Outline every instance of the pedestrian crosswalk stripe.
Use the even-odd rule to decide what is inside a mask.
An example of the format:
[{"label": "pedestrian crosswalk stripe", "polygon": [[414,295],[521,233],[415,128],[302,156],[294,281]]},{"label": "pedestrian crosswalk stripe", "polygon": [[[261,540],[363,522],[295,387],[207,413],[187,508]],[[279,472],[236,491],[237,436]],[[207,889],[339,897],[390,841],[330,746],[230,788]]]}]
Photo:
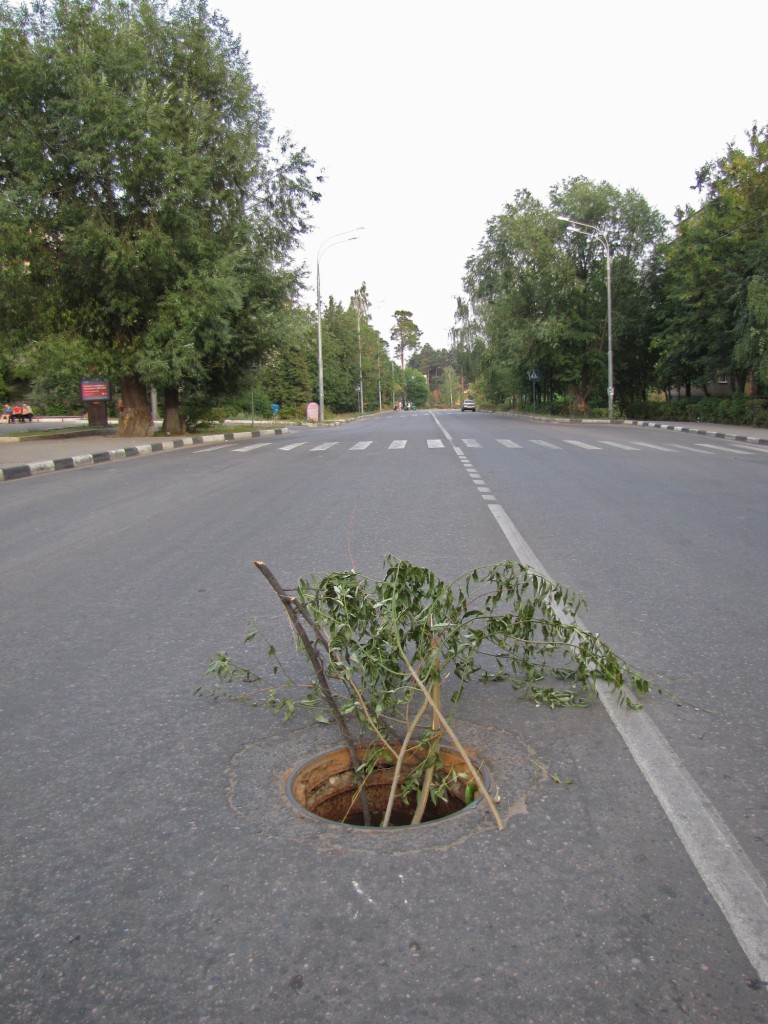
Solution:
[{"label": "pedestrian crosswalk stripe", "polygon": [[730,447],[722,445],[717,445],[697,442],[695,447],[700,447],[708,449],[713,449],[717,451],[729,451],[735,454],[753,454],[753,452],[749,450],[734,449]]},{"label": "pedestrian crosswalk stripe", "polygon": [[469,448],[478,448],[482,447],[480,443],[473,439],[462,439],[462,443]]},{"label": "pedestrian crosswalk stripe", "polygon": [[282,446],[280,450],[285,451],[290,451],[305,445],[308,442],[300,441],[302,442],[297,442],[284,446]]},{"label": "pedestrian crosswalk stripe", "polygon": [[309,450],[313,452],[324,451],[328,450],[338,444],[340,442],[333,441],[331,442],[326,442],[316,446]]},{"label": "pedestrian crosswalk stripe", "polygon": [[363,450],[369,447],[372,443],[372,441],[361,441],[353,445],[350,449],[352,451],[359,450]]},{"label": "pedestrian crosswalk stripe", "polygon": [[559,446],[543,440],[538,440],[532,439],[531,443],[538,445],[545,448],[552,449],[559,449]]},{"label": "pedestrian crosswalk stripe", "polygon": [[234,448],[234,451],[239,452],[248,452],[264,447],[268,446],[271,442],[265,442]]},{"label": "pedestrian crosswalk stripe", "polygon": [[406,447],[407,441],[405,440],[395,440],[389,445],[389,449],[403,449]]},{"label": "pedestrian crosswalk stripe", "polygon": [[588,450],[600,450],[598,447],[584,442],[573,440],[565,440],[564,443]]},{"label": "pedestrian crosswalk stripe", "polygon": [[613,447],[629,451],[638,451],[639,449],[635,447],[617,442],[601,440],[601,444],[607,445]]},{"label": "pedestrian crosswalk stripe", "polygon": [[428,448],[432,449],[435,448],[443,448],[444,446],[442,439],[428,439],[427,444]]},{"label": "pedestrian crosswalk stripe", "polygon": [[506,439],[497,439],[498,443],[507,448],[520,449],[522,446],[513,441]]},{"label": "pedestrian crosswalk stripe", "polygon": [[637,441],[637,445],[644,448],[648,448],[656,450],[675,453],[675,449],[658,445]]}]

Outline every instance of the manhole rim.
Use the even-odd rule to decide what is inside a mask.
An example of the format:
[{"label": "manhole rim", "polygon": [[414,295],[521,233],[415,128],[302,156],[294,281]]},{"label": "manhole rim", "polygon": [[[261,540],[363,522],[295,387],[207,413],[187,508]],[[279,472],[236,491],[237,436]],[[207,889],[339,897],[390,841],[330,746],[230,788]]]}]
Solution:
[{"label": "manhole rim", "polygon": [[[456,821],[469,812],[476,810],[484,802],[482,795],[477,794],[471,802],[455,811],[444,816],[422,822],[417,826],[404,826],[383,828],[375,826],[365,827],[355,824],[326,817],[307,808],[295,795],[294,784],[298,776],[323,760],[336,755],[349,755],[345,746],[336,746],[314,755],[292,770],[286,778],[284,788],[286,796],[291,806],[302,816],[315,822],[351,830],[356,834],[414,834],[414,830],[443,826]],[[475,755],[474,751],[468,751],[472,764],[481,777],[486,790],[490,792],[492,782],[491,775],[486,763]],[[442,745],[440,750],[459,758],[466,763],[463,755],[455,748],[449,745]],[[361,755],[368,749],[369,745],[361,744],[358,749]],[[344,770],[351,771],[351,763]]]}]

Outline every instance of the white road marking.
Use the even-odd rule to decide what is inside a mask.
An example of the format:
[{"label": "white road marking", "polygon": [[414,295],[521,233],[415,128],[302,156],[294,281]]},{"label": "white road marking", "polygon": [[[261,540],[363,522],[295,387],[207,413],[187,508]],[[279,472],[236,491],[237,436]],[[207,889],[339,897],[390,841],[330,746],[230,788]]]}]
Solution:
[{"label": "white road marking", "polygon": [[706,451],[702,451],[689,445],[677,444],[673,444],[672,446],[688,453],[699,454],[709,457],[714,453]]},{"label": "white road marking", "polygon": [[308,442],[294,442],[294,443],[284,446],[279,449],[282,451],[290,451],[300,447],[306,444]]},{"label": "white road marking", "polygon": [[666,447],[649,443],[639,442],[639,441],[635,443],[642,448],[647,448],[661,451],[668,452],[676,453],[674,449],[670,447]]},{"label": "white road marking", "polygon": [[[599,684],[598,691],[602,703],[673,827],[700,876],[726,918],[734,935],[761,980],[768,979],[768,887],[714,807],[682,764],[648,714],[620,707],[606,684]],[[518,559],[543,575],[549,575],[499,503],[488,506]]]},{"label": "white road marking", "polygon": [[353,445],[350,449],[350,451],[360,450],[364,450],[368,448],[372,443],[372,441],[361,441]]},{"label": "white road marking", "polygon": [[193,449],[193,454],[200,454],[213,451],[217,451],[229,447],[229,444],[224,444],[220,445],[217,445],[201,447]]},{"label": "white road marking", "polygon": [[240,452],[244,453],[268,446],[269,446],[270,442],[264,442],[251,445],[239,447],[232,449],[236,452]]},{"label": "white road marking", "polygon": [[397,450],[406,448],[407,440],[394,440],[389,446],[389,450]]},{"label": "white road marking", "polygon": [[750,450],[746,450],[737,449],[724,445],[719,445],[695,442],[695,448],[704,448],[722,452],[728,452],[730,453],[744,455],[754,453]]},{"label": "white road marking", "polygon": [[462,443],[468,448],[482,448],[481,444],[477,441],[473,439],[462,439]]},{"label": "white road marking", "polygon": [[508,439],[497,439],[498,443],[505,447],[513,449],[520,449],[522,446]]},{"label": "white road marking", "polygon": [[758,452],[762,454],[768,455],[768,445],[761,445],[751,444],[747,442],[732,442],[732,447],[744,448],[750,451]]},{"label": "white road marking", "polygon": [[604,444],[613,447],[629,451],[638,451],[639,449],[635,447],[628,445],[616,442],[608,441],[601,440],[601,444]]},{"label": "white road marking", "polygon": [[565,440],[565,443],[584,449],[591,450],[601,450],[597,447],[584,442],[573,440]]},{"label": "white road marking", "polygon": [[428,439],[427,444],[428,448],[432,449],[435,448],[443,448],[444,446],[442,439]]},{"label": "white road marking", "polygon": [[548,449],[558,449],[559,451],[559,446],[543,440],[536,440],[532,439],[531,443],[535,444]]},{"label": "white road marking", "polygon": [[309,450],[313,452],[324,451],[328,450],[338,444],[340,442],[333,441],[331,442],[326,442],[316,446]]}]

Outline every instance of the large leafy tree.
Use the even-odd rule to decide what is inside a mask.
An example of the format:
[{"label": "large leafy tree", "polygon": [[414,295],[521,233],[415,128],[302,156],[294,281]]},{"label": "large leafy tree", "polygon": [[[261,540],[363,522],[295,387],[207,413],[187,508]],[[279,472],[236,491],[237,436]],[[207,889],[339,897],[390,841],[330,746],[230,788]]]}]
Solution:
[{"label": "large leafy tree", "polygon": [[729,146],[724,157],[705,164],[697,173],[695,187],[704,198],[698,210],[690,207],[678,211],[675,239],[667,246],[664,297],[664,319],[657,336],[660,381],[667,387],[698,385],[706,391],[708,382],[726,373],[740,392],[748,378],[768,387],[768,126],[759,130],[755,125],[748,134],[748,147]]},{"label": "large leafy tree", "polygon": [[[491,220],[476,255],[467,262],[465,282],[468,304],[458,306],[464,322],[481,331],[485,339],[483,379],[486,394],[493,402],[528,389],[529,374],[537,373],[539,391],[546,397],[568,393],[581,411],[592,396],[607,393],[607,329],[606,250],[598,235],[603,237],[611,250],[613,273],[612,299],[617,393],[626,400],[649,385],[652,368],[649,341],[656,300],[656,248],[664,232],[664,219],[635,192],[622,193],[608,184],[574,178],[551,188],[549,206],[520,190],[500,215]],[[593,226],[596,232],[574,233],[558,216]]]},{"label": "large leafy tree", "polygon": [[311,161],[286,138],[275,140],[267,105],[251,78],[248,62],[223,18],[208,11],[205,0],[183,0],[171,9],[159,0],[39,0],[31,10],[0,5],[0,232],[3,244],[0,316],[14,354],[26,357],[51,334],[87,346],[89,369],[119,380],[126,409],[121,432],[141,434],[152,432],[147,390],[150,384],[165,392],[167,428],[179,427],[179,395],[196,396],[222,391],[279,338],[281,316],[298,283],[289,261],[315,193],[310,179]]}]

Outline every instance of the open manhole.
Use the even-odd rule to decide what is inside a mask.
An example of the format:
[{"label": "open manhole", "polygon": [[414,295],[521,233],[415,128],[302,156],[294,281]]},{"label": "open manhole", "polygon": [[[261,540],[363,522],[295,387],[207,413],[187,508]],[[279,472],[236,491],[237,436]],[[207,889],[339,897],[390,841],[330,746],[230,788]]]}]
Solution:
[{"label": "open manhole", "polygon": [[[332,822],[361,827],[363,823],[359,778],[352,769],[349,751],[344,746],[324,753],[304,763],[290,774],[286,788],[288,799],[301,812]],[[366,781],[365,790],[370,810],[372,827],[379,827],[385,814],[395,770],[393,765],[381,765],[374,770]],[[434,823],[476,806],[479,798],[467,803],[463,796],[464,780],[460,780],[454,792],[447,792],[447,800],[427,801],[422,824]],[[417,799],[413,793],[407,803],[398,795],[395,801],[390,821],[391,826],[411,825]],[[445,771],[453,769],[468,782],[471,777],[466,761],[456,750],[441,747],[440,756]],[[473,766],[480,775],[486,788],[490,786],[490,777],[486,769],[473,759]],[[405,757],[403,775],[409,771],[409,758]],[[362,759],[366,752],[366,747],[360,747],[357,755]],[[415,763],[411,757],[410,768]]]}]

